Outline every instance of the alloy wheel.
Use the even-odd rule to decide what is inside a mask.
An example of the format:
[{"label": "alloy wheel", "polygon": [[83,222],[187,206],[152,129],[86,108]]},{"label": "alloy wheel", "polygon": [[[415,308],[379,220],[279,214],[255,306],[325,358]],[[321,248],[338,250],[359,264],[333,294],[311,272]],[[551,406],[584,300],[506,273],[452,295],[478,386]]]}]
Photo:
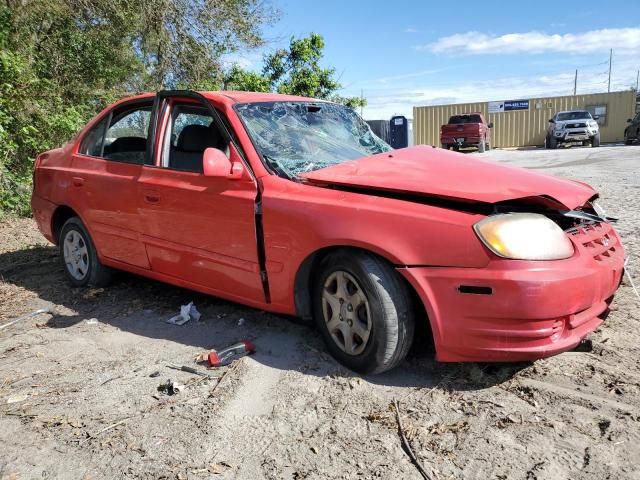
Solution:
[{"label": "alloy wheel", "polygon": [[69,230],[65,236],[63,243],[63,252],[65,264],[70,275],[77,280],[83,280],[86,276],[89,270],[89,254],[86,242],[80,233],[75,230]]},{"label": "alloy wheel", "polygon": [[366,348],[371,332],[372,323],[368,299],[359,284],[352,275],[344,271],[336,271],[327,276],[322,293],[322,310],[327,329],[336,345],[343,351],[350,355],[359,355]]}]

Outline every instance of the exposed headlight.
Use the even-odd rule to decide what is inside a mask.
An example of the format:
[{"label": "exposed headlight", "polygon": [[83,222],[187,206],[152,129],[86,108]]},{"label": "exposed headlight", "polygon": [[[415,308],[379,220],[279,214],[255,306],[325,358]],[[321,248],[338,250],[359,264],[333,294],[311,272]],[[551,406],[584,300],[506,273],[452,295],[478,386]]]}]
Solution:
[{"label": "exposed headlight", "polygon": [[528,260],[555,260],[568,258],[572,256],[574,252],[573,245],[563,230],[555,223],[543,215],[530,213],[509,213],[489,216],[474,225],[474,230],[483,243],[498,256],[511,259]]}]

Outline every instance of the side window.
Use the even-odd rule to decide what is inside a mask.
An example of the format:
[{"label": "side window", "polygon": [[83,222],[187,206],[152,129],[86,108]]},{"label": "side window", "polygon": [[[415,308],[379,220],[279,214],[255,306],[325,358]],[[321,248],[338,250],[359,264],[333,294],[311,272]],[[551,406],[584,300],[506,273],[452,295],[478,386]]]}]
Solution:
[{"label": "side window", "polygon": [[597,116],[596,122],[601,126],[607,125],[607,104],[602,104],[600,105],[594,105],[585,107],[594,118]]},{"label": "side window", "polygon": [[83,139],[78,152],[81,154],[98,157],[102,157],[102,151],[104,135],[108,120],[108,116],[102,120],[95,126],[89,132]]},{"label": "side window", "polygon": [[114,113],[106,133],[104,142],[103,157],[110,160],[141,164],[144,163],[147,145],[147,141],[151,111],[151,106],[145,106],[143,107],[131,108],[118,112]]},{"label": "side window", "polygon": [[206,108],[189,104],[179,105],[173,106],[166,135],[163,144],[163,159],[162,163],[164,167],[178,170],[202,173],[202,164],[204,149],[209,148],[217,148],[227,152],[228,143],[209,112]]}]

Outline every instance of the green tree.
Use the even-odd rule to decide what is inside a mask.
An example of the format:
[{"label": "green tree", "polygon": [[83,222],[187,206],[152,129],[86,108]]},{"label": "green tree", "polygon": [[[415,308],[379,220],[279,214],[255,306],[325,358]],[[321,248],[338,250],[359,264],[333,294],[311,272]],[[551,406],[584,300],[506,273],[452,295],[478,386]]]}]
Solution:
[{"label": "green tree", "polygon": [[98,111],[115,99],[137,91],[170,88],[219,89],[223,78],[221,55],[243,48],[252,48],[263,43],[260,33],[261,26],[275,18],[276,12],[264,0],[0,0],[0,211],[27,214],[29,210],[30,181],[33,159],[37,153],[63,144]]},{"label": "green tree", "polygon": [[256,92],[269,92],[271,87],[270,84],[269,79],[258,73],[245,70],[237,65],[235,65],[225,74],[222,86],[224,90],[232,90]]},{"label": "green tree", "polygon": [[337,91],[341,89],[341,85],[335,77],[336,73],[334,68],[323,68],[321,64],[324,48],[324,40],[322,36],[312,32],[309,36],[299,39],[291,38],[289,47],[280,49],[265,56],[262,74],[247,71],[236,65],[228,72],[224,82],[224,89],[231,89],[264,92],[268,91],[286,94],[305,96],[315,98],[332,100],[354,108],[366,105],[366,100],[358,97],[344,97],[337,95]]}]

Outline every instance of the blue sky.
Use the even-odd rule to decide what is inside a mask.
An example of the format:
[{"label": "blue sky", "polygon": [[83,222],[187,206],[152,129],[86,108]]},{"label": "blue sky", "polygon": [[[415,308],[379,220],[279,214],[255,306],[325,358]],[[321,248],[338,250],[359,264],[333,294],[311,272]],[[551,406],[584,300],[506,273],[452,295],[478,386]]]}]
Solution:
[{"label": "blue sky", "polygon": [[[412,106],[417,105],[525,98],[533,96],[572,94],[574,71],[578,68],[578,93],[606,92],[609,48],[613,48],[612,90],[627,89],[636,82],[636,72],[640,67],[640,0],[579,1],[571,3],[539,1],[529,2],[468,1],[464,0],[430,2],[426,1],[328,0],[272,0],[281,13],[280,21],[263,31],[269,42],[267,50],[286,45],[291,36],[303,36],[313,31],[323,35],[325,42],[325,65],[334,66],[344,88],[340,94],[358,96],[362,90],[369,103],[364,112],[365,119],[387,118],[394,114],[412,115]],[[260,69],[262,52],[253,51],[234,56],[243,66]]]}]

